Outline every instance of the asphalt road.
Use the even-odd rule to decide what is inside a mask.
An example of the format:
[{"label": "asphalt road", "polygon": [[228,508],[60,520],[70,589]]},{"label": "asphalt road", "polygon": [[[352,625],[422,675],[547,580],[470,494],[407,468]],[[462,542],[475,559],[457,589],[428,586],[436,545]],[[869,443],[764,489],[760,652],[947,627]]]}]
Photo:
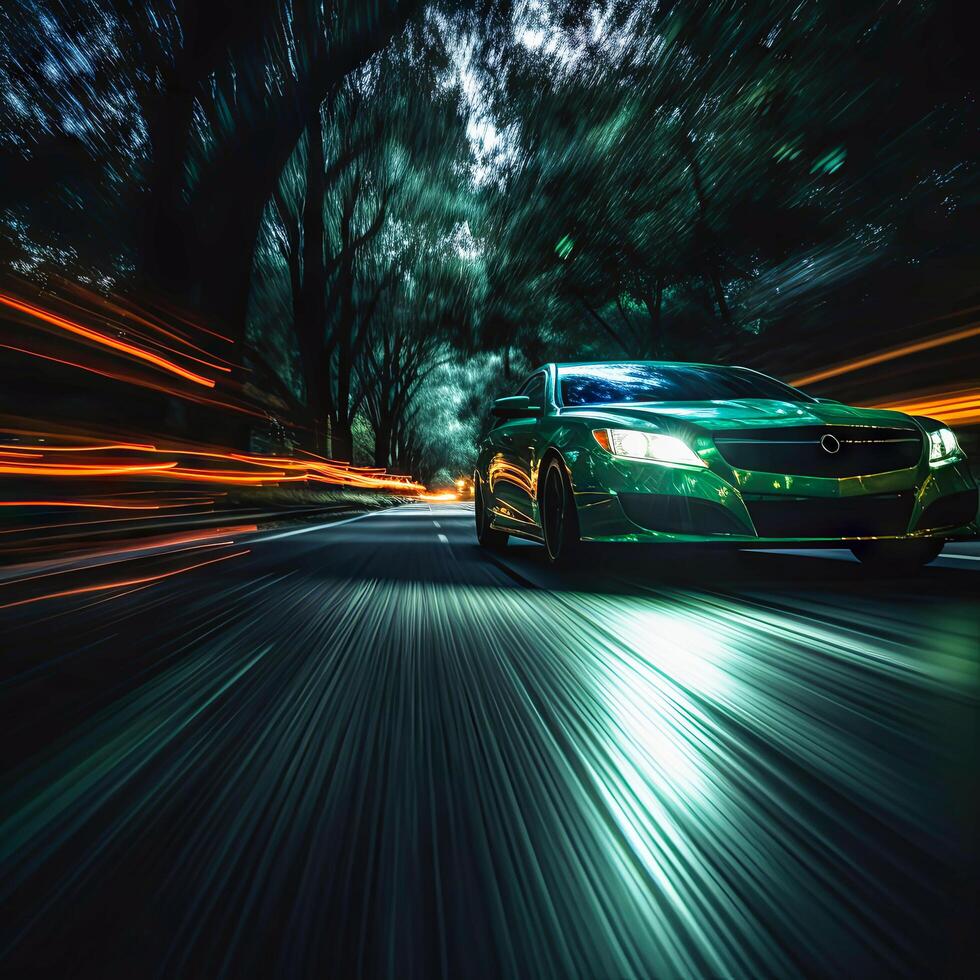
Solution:
[{"label": "asphalt road", "polygon": [[599,552],[574,574],[550,571],[533,545],[517,545],[499,562],[478,550],[466,506],[413,505],[334,524],[173,542],[0,578],[0,733],[4,775],[0,807],[0,964],[8,975],[87,977],[453,976],[734,977],[968,975],[976,947],[978,844],[979,550],[963,545],[909,581],[873,580],[843,554]]}]

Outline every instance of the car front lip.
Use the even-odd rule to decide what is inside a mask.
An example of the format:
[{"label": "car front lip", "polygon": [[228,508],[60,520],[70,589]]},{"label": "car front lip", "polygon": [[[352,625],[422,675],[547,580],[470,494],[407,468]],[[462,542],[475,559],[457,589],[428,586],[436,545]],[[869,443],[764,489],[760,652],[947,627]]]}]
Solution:
[{"label": "car front lip", "polygon": [[[785,544],[791,539],[758,535],[750,513],[750,504],[762,500],[780,501],[843,500],[913,493],[914,503],[904,533],[844,536],[794,535],[792,541],[835,542],[877,538],[916,539],[940,537],[968,538],[977,535],[978,521],[947,528],[911,532],[926,507],[943,497],[977,488],[964,459],[933,469],[923,460],[916,467],[876,474],[841,478],[807,477],[733,469],[713,458],[706,468],[621,459],[602,452],[591,454],[586,466],[572,466],[573,481],[582,534],[584,539],[607,541],[747,542]],[[722,506],[742,532],[683,533],[672,530],[652,530],[631,521],[619,499],[619,494],[647,494],[682,497]]]}]

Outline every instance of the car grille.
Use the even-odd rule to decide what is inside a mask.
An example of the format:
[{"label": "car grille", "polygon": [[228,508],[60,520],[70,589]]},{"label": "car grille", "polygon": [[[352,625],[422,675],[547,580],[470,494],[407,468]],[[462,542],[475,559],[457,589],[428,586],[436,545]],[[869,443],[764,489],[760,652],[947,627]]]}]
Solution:
[{"label": "car grille", "polygon": [[820,498],[744,498],[759,537],[800,538],[819,537],[838,538],[904,534],[907,530],[915,498],[911,492],[867,495],[857,497],[828,499]]},{"label": "car grille", "polygon": [[[839,478],[872,474],[913,467],[920,461],[924,445],[923,435],[916,429],[905,427],[837,426],[831,425],[745,430],[733,435],[730,431],[715,434],[714,441],[724,460],[736,469],[802,476]],[[829,452],[821,442],[822,438],[832,448],[839,444],[837,452]]]}]

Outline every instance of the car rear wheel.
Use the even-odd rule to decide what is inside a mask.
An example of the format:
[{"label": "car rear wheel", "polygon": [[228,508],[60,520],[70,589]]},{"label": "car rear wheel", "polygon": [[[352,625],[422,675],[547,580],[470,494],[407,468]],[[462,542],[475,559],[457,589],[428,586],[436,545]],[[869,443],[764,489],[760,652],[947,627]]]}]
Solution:
[{"label": "car rear wheel", "polygon": [[578,555],[581,546],[579,526],[575,504],[570,485],[562,463],[556,458],[551,458],[546,465],[542,486],[541,516],[544,541],[549,560],[556,564],[568,564]]},{"label": "car rear wheel", "polygon": [[943,549],[945,541],[932,539],[920,541],[869,541],[857,542],[851,545],[851,551],[861,562],[877,573],[894,576],[911,574],[935,559]]},{"label": "car rear wheel", "polygon": [[493,528],[491,524],[491,514],[485,498],[486,489],[481,479],[477,475],[474,485],[474,505],[477,537],[480,545],[490,550],[499,551],[506,547],[508,539],[508,534]]}]

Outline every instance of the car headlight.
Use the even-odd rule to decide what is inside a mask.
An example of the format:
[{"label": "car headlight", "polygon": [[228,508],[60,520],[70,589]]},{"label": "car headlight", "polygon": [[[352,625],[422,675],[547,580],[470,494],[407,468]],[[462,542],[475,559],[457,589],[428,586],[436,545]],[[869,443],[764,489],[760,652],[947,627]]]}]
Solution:
[{"label": "car headlight", "polygon": [[936,466],[944,464],[960,454],[960,448],[953,432],[948,427],[942,427],[929,433],[929,459],[930,465]]},{"label": "car headlight", "polygon": [[676,437],[628,429],[595,429],[593,434],[597,442],[607,451],[615,455],[638,460],[645,460],[679,464],[703,466],[707,465],[686,442]]}]

